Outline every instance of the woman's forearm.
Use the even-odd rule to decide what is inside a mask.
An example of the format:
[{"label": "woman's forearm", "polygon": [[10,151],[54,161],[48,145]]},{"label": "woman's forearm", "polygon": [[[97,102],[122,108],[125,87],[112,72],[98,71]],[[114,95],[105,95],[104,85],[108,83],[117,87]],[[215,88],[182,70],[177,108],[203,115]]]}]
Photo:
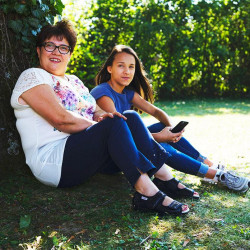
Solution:
[{"label": "woman's forearm", "polygon": [[70,111],[68,111],[62,116],[64,117],[59,118],[55,121],[54,121],[52,125],[57,129],[60,131],[71,134],[79,132],[95,124],[96,124],[96,122],[83,117],[80,115]]},{"label": "woman's forearm", "polygon": [[54,127],[60,131],[64,132],[69,134],[79,132],[96,123],[96,122],[85,118],[79,114],[71,111],[66,110],[65,108],[56,96],[53,90],[49,85],[44,84],[35,87],[23,93],[20,97],[27,104],[38,114],[44,118],[47,121]]}]

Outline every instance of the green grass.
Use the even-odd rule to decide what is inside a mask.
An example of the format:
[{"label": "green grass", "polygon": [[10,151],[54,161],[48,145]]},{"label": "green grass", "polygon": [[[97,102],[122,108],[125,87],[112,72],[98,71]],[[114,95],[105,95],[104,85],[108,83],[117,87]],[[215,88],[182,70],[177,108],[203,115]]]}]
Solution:
[{"label": "green grass", "polygon": [[[250,225],[249,194],[238,194],[221,187],[205,184],[197,177],[186,175],[173,170],[174,175],[201,194],[201,201],[181,200],[190,206],[191,211],[186,217],[177,217],[171,216],[159,217],[155,214],[145,214],[134,211],[131,207],[131,199],[133,191],[122,174],[112,176],[98,175],[82,185],[71,189],[56,189],[42,185],[32,176],[25,164],[22,171],[13,172],[0,180],[0,249],[68,249],[250,249]],[[214,161],[226,162],[229,169],[238,170],[242,175],[249,176],[250,164],[250,131],[250,101],[218,100],[208,101],[162,102],[156,104],[166,110],[172,118],[174,124],[181,120],[186,120],[190,122],[186,128],[185,135],[202,153]],[[154,121],[144,114],[143,118],[148,125]]]}]

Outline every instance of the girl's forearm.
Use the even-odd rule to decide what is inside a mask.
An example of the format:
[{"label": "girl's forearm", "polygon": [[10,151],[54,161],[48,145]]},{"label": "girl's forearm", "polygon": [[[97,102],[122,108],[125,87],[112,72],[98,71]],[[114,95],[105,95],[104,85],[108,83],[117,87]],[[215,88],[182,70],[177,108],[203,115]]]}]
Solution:
[{"label": "girl's forearm", "polygon": [[167,126],[172,126],[170,119],[170,118],[165,112],[160,109],[157,109],[154,115],[155,118]]},{"label": "girl's forearm", "polygon": [[163,142],[167,142],[166,141],[162,136],[160,132],[156,133],[151,133],[155,141],[159,142],[159,143]]}]

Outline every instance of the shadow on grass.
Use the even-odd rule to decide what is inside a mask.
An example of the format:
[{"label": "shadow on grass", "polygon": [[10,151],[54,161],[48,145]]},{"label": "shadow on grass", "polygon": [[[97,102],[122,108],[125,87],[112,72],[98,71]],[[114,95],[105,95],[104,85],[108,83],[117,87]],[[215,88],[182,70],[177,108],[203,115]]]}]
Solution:
[{"label": "shadow on grass", "polygon": [[[19,171],[8,178],[0,181],[0,199],[1,205],[0,212],[0,249],[8,249],[17,248],[20,243],[25,250],[29,247],[48,249],[63,246],[67,249],[72,249],[77,246],[95,249],[103,248],[108,249],[166,249],[170,248],[183,249],[183,244],[188,241],[190,250],[205,246],[209,249],[220,249],[237,246],[247,250],[249,244],[249,237],[248,228],[249,219],[247,197],[239,195],[217,187],[200,183],[198,178],[181,174],[176,176],[200,193],[203,198],[199,201],[182,200],[191,207],[191,212],[185,217],[175,217],[171,216],[159,217],[155,214],[145,214],[132,210],[131,201],[133,192],[128,183],[122,174],[112,175],[97,175],[82,185],[68,189],[58,189],[42,185],[32,176],[30,172],[25,170],[25,174]],[[216,244],[225,246],[216,248]]]},{"label": "shadow on grass", "polygon": [[[59,246],[60,242],[67,244],[79,244],[99,246],[106,245],[111,246],[117,244],[116,240],[118,240],[118,246],[121,232],[128,236],[133,233],[134,228],[138,222],[134,221],[133,214],[131,207],[131,189],[128,183],[122,174],[113,175],[109,176],[105,175],[97,175],[82,185],[73,188],[59,189],[46,186],[36,181],[29,171],[25,170],[25,174],[18,171],[0,182],[0,200],[1,204],[0,213],[0,249],[15,248],[20,244],[31,243],[36,240],[37,235],[42,237],[42,249],[50,249],[54,246]],[[147,226],[146,216],[144,222]],[[19,224],[22,220],[23,225]],[[25,224],[25,217],[27,220]]]}]

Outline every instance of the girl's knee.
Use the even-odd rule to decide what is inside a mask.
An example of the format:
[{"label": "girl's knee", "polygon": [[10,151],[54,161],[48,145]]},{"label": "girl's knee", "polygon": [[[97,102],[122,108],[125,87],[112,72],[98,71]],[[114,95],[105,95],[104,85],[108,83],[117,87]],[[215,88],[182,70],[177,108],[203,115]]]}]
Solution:
[{"label": "girl's knee", "polygon": [[116,116],[115,116],[112,118],[109,117],[100,122],[101,123],[102,123],[103,128],[110,130],[112,130],[113,127],[120,127],[122,123],[124,123],[125,122],[123,118]]},{"label": "girl's knee", "polygon": [[128,111],[123,112],[123,114],[127,119],[126,121],[130,129],[131,130],[135,128],[138,128],[139,125],[141,129],[146,129],[145,124],[144,125],[143,121],[140,116],[137,112],[132,110],[128,110]]},{"label": "girl's knee", "polygon": [[126,121],[122,118],[117,116],[112,117],[114,118],[106,118],[109,119],[112,124],[119,124],[124,122]]}]

